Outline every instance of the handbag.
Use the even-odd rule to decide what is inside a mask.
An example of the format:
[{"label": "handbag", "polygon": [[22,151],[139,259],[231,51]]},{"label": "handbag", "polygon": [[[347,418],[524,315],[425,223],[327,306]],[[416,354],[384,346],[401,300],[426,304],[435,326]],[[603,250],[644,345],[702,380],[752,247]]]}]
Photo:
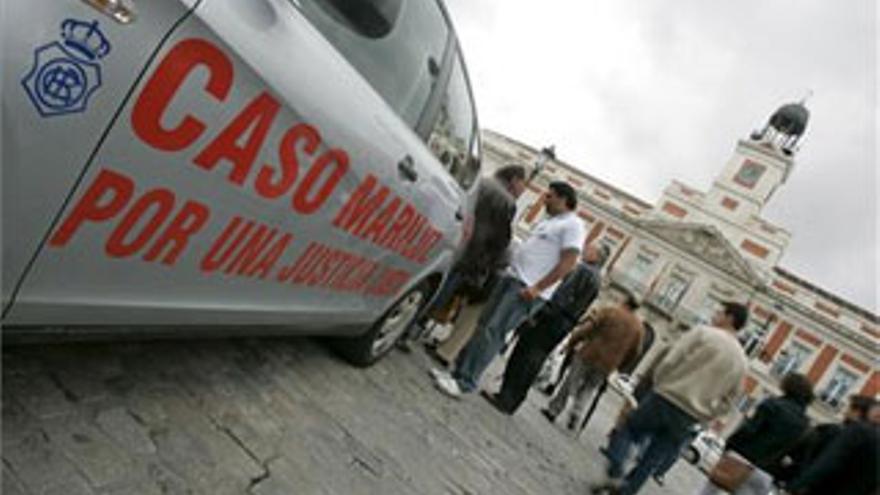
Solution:
[{"label": "handbag", "polygon": [[735,491],[747,480],[754,467],[741,457],[727,450],[721,457],[709,473],[709,479],[713,484],[730,493]]}]

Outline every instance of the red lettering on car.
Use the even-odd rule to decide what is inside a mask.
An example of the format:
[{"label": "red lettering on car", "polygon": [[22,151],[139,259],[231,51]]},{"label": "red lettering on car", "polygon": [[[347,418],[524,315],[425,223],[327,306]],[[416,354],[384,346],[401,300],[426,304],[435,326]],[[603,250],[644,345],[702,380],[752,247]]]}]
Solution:
[{"label": "red lettering on car", "polygon": [[[226,160],[232,163],[233,167],[228,176],[229,181],[239,186],[244,183],[265,140],[271,125],[280,108],[279,102],[267,93],[263,92],[251,101],[193,160],[197,165],[207,170],[212,170],[222,160]],[[245,137],[245,143],[239,147],[239,143]]]},{"label": "red lettering on car", "polygon": [[310,155],[316,152],[321,141],[320,135],[315,128],[307,124],[301,123],[292,127],[284,134],[279,149],[280,173],[276,174],[275,168],[267,164],[263,165],[258,174],[255,183],[255,188],[258,194],[267,199],[273,199],[282,195],[292,188],[298,175],[299,169],[299,164],[296,152],[296,146],[302,141],[304,151]]},{"label": "red lettering on car", "polygon": [[134,182],[129,178],[121,174],[106,170],[101,170],[98,175],[80,199],[70,212],[65,220],[50,239],[49,244],[56,247],[64,246],[85,221],[101,222],[109,219],[119,213],[132,196],[134,188]]},{"label": "red lettering on car", "polygon": [[[174,206],[175,200],[174,194],[168,189],[160,188],[149,191],[138,198],[113,231],[107,241],[105,247],[106,253],[112,257],[125,257],[137,252],[143,247],[158,230],[170,214]],[[126,241],[128,235],[143,218],[147,218],[146,223],[136,234],[132,240]],[[152,209],[152,213],[147,212]]]},{"label": "red lettering on car", "polygon": [[131,118],[132,127],[136,135],[147,144],[163,151],[178,151],[186,148],[198,139],[207,126],[203,122],[188,114],[174,127],[165,127],[162,123],[162,118],[176,93],[190,75],[199,68],[208,68],[208,78],[204,87],[205,91],[220,101],[224,101],[232,86],[234,71],[232,63],[225,54],[211,43],[198,39],[186,39],[174,46],[164,58],[145,85],[134,105]]}]

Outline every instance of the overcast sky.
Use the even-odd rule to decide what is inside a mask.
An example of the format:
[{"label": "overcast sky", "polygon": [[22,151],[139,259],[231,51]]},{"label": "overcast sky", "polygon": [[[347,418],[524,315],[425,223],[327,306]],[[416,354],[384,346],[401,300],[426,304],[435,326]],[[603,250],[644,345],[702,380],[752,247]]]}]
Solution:
[{"label": "overcast sky", "polygon": [[706,191],[729,158],[738,139],[761,127],[780,105],[801,100],[810,90],[814,94],[806,103],[812,115],[791,176],[763,212],[764,218],[791,231],[794,237],[780,265],[819,286],[877,313],[878,303],[878,190],[880,183],[876,163],[876,11],[872,0],[745,0],[734,2],[695,0],[586,0],[446,0],[460,37],[474,88],[481,125],[539,148],[554,143],[559,158],[653,204],[672,178]]}]

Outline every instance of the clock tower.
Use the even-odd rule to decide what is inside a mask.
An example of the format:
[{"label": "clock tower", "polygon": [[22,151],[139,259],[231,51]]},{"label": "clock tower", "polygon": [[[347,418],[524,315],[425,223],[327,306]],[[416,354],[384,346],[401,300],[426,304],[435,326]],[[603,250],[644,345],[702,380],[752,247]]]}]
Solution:
[{"label": "clock tower", "polygon": [[770,118],[762,130],[753,132],[748,139],[740,140],[732,156],[713,184],[705,199],[705,203],[713,210],[726,216],[744,220],[752,216],[760,216],[760,212],[780,186],[785,183],[794,165],[793,159],[798,149],[798,142],[803,135],[809,118],[809,113],[802,102],[783,105]]}]

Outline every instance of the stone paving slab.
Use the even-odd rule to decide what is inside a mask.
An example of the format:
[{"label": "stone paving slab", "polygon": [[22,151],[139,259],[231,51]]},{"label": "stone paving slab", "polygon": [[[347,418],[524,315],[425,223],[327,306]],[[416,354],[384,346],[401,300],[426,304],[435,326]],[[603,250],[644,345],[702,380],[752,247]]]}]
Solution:
[{"label": "stone paving slab", "polygon": [[[619,406],[616,397],[608,393],[584,434],[579,439],[548,423],[537,411],[547,399],[535,391],[515,417],[502,416],[476,395],[457,401],[435,392],[427,371],[432,364],[425,355],[395,353],[366,371],[349,366],[312,340],[275,338],[201,341],[77,344],[7,347],[3,351],[2,421],[3,493],[14,494],[313,494],[585,494],[589,482],[599,478],[604,464],[598,450]],[[695,493],[703,478],[695,469],[681,462],[670,472],[665,488],[650,482],[642,492],[650,495]],[[499,371],[497,363],[489,372],[488,384]]]}]

